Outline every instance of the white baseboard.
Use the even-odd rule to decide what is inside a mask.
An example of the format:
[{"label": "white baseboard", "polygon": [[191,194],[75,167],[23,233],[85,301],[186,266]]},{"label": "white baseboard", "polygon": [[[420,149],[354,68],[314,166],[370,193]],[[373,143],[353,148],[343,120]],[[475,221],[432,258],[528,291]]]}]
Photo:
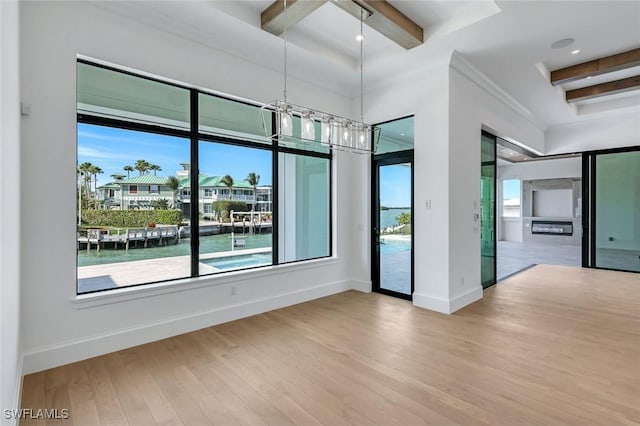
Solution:
[{"label": "white baseboard", "polygon": [[227,322],[319,298],[349,290],[351,286],[349,281],[340,281],[273,296],[268,298],[252,300],[211,310],[168,319],[164,321],[132,327],[46,347],[37,348],[24,354],[23,374],[28,374],[86,359],[123,349],[147,343]]},{"label": "white baseboard", "polygon": [[446,314],[451,314],[464,307],[482,298],[483,294],[481,287],[471,289],[467,292],[452,299],[417,293],[413,293],[413,304],[416,306],[427,309]]},{"label": "white baseboard", "polygon": [[483,298],[483,290],[481,286],[471,289],[466,292],[451,299],[450,304],[450,313],[453,313],[474,302]]},{"label": "white baseboard", "polygon": [[350,280],[351,285],[351,289],[354,290],[360,291],[366,293],[370,293],[372,290],[372,282],[369,280],[352,280],[354,279]]}]

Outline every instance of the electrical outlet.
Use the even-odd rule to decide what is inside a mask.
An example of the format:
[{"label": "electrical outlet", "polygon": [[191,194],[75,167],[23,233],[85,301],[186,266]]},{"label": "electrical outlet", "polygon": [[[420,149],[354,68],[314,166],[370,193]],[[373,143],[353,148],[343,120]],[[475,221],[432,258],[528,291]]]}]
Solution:
[{"label": "electrical outlet", "polygon": [[237,294],[236,290],[236,286],[234,285],[232,285],[231,288],[231,295],[234,296]]}]

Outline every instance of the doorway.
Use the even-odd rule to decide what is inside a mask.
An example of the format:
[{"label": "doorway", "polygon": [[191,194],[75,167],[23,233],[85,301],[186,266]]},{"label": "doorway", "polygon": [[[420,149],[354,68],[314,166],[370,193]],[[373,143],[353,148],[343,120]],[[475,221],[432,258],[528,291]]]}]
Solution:
[{"label": "doorway", "polygon": [[588,267],[640,273],[640,145],[635,147],[586,152],[583,158],[583,173],[585,177],[585,195],[583,200],[585,239],[583,249],[582,266]]},{"label": "doorway", "polygon": [[372,172],[373,183],[372,246],[372,279],[373,291],[405,299],[411,300],[414,288],[413,269],[413,151],[403,151],[374,156]]},{"label": "doorway", "polygon": [[497,280],[496,271],[497,271],[496,262],[496,148],[496,137],[488,133],[483,131],[481,137],[481,174],[480,197],[481,261],[481,283],[483,288],[489,287],[495,284]]},{"label": "doorway", "polygon": [[482,284],[486,287],[510,277],[538,264],[548,264],[570,266],[580,266],[582,238],[582,202],[583,198],[581,157],[580,153],[544,156],[484,131],[481,140],[481,226]]}]

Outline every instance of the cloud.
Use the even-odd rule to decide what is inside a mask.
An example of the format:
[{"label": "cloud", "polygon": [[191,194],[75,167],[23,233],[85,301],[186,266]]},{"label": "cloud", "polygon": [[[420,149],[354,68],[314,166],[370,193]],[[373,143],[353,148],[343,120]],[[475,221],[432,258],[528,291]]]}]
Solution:
[{"label": "cloud", "polygon": [[78,158],[89,159],[118,159],[121,155],[110,152],[84,146],[78,145],[77,154]]}]

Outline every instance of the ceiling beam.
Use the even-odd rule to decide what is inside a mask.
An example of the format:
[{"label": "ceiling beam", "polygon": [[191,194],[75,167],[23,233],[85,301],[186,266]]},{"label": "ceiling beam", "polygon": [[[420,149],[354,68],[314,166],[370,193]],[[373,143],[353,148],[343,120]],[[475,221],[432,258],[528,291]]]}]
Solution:
[{"label": "ceiling beam", "polygon": [[640,65],[640,48],[601,58],[557,70],[551,72],[551,84],[555,86],[561,84],[583,79],[589,76],[593,76],[629,68]]},{"label": "ceiling beam", "polygon": [[572,90],[566,92],[566,102],[574,102],[617,93],[640,89],[640,74],[632,77],[586,87]]},{"label": "ceiling beam", "polygon": [[[285,15],[284,0],[277,0],[261,13],[261,28],[279,37],[284,31],[284,19]],[[287,0],[286,16],[287,24],[289,28],[310,14],[324,4],[328,0]]]},{"label": "ceiling beam", "polygon": [[424,31],[421,27],[385,0],[330,0],[334,3],[358,19],[360,19],[361,8],[368,12],[364,17],[367,25],[408,50],[423,44]]}]

